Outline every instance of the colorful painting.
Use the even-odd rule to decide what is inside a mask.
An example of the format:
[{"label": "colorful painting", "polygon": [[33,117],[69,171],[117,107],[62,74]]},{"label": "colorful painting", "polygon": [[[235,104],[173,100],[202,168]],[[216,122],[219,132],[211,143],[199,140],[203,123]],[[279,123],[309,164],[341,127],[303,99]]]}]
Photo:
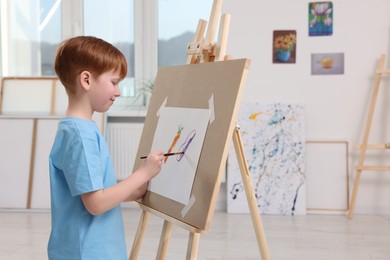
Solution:
[{"label": "colorful painting", "polygon": [[332,2],[313,2],[309,4],[309,36],[328,36],[333,34],[333,6]]},{"label": "colorful painting", "polygon": [[210,117],[210,109],[197,109],[183,108],[165,107],[161,110],[151,149],[153,151],[159,150],[165,153],[178,153],[175,155],[165,157],[161,172],[154,178],[150,181],[148,190],[183,204],[187,205],[190,199],[191,192],[194,179]]},{"label": "colorful painting", "polygon": [[[238,117],[245,154],[251,176],[257,202],[260,213],[265,214],[294,215],[302,215],[306,213],[305,196],[305,138],[304,115],[304,106],[299,104],[269,103],[248,103],[242,105]],[[227,181],[228,213],[249,213],[248,205],[235,152],[232,147],[229,152]]]},{"label": "colorful painting", "polygon": [[311,54],[311,74],[314,75],[331,75],[344,74],[344,53],[318,53],[316,54]]},{"label": "colorful painting", "polygon": [[273,63],[296,63],[296,31],[294,30],[283,30],[279,31],[277,30],[273,32]]}]

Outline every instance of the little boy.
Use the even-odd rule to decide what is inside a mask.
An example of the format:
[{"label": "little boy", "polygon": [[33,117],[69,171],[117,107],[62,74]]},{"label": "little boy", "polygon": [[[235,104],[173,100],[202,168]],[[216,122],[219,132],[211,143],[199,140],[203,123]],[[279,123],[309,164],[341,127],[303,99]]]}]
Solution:
[{"label": "little boy", "polygon": [[106,112],[120,94],[118,86],[119,82],[124,79],[127,73],[127,63],[122,53],[112,45],[99,38],[84,36],[79,36],[64,41],[57,50],[54,67],[57,75],[64,86],[68,96],[68,106],[64,118],[60,121],[54,143],[49,158],[50,173],[52,228],[48,245],[48,255],[50,260],[74,260],[78,259],[103,260],[113,259],[118,260],[127,259],[127,254],[122,216],[120,205],[121,201],[133,201],[142,197],[146,191],[148,181],[160,172],[162,163],[164,157],[162,152],[155,152],[148,155],[141,167],[123,181],[117,183],[115,177],[112,163],[106,142],[92,119],[93,112]]}]

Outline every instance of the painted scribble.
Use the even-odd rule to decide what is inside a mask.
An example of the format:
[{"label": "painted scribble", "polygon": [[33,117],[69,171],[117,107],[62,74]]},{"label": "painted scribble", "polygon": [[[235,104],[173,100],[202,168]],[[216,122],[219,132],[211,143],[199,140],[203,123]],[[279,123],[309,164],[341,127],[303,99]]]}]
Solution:
[{"label": "painted scribble", "polygon": [[[177,130],[176,135],[175,135],[171,145],[168,150],[167,153],[171,153],[174,148],[176,145],[181,135],[181,131],[185,128],[180,125],[179,125]],[[164,165],[167,162],[168,158],[168,156],[166,156],[164,160]]]},{"label": "painted scribble", "polygon": [[185,140],[181,146],[180,145],[179,152],[183,152],[183,153],[177,156],[177,161],[180,161],[182,159],[191,143],[195,137],[196,135],[196,130],[194,129],[188,134]]},{"label": "painted scribble", "polygon": [[[185,145],[181,148],[186,139],[188,146],[186,152],[180,161],[177,161],[177,155],[169,156],[169,160],[162,167],[160,173],[151,180],[148,185],[148,190],[154,193],[183,205],[189,205],[192,197],[192,188],[194,184],[202,150],[208,127],[210,123],[210,109],[174,107],[165,106],[161,109],[153,138],[153,142],[150,151],[156,151],[161,150],[165,153],[167,153],[168,148],[172,146],[171,153],[178,153],[180,149],[184,149]],[[189,135],[194,129],[196,132],[196,137]],[[190,138],[193,141],[189,142]]]}]

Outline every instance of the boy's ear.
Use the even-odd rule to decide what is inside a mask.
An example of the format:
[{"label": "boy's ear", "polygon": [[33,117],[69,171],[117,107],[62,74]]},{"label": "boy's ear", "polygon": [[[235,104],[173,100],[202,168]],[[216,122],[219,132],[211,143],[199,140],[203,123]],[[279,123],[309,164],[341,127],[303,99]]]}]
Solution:
[{"label": "boy's ear", "polygon": [[86,71],[82,71],[80,74],[80,82],[81,86],[86,90],[84,91],[88,91],[90,88],[90,84],[91,76],[90,72]]}]

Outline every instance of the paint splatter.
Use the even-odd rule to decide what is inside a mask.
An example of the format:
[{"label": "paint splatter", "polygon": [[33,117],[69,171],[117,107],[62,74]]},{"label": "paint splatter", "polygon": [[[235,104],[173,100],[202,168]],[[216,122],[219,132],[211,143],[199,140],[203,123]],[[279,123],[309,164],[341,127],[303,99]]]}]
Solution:
[{"label": "paint splatter", "polygon": [[[304,106],[300,104],[266,103],[249,103],[241,108],[238,119],[242,133],[243,144],[247,161],[256,195],[257,202],[260,212],[264,214],[298,215],[305,213],[305,182],[304,178],[305,150]],[[244,213],[249,212],[244,191],[236,188],[242,182],[235,152],[231,149],[229,153],[228,178],[228,211],[234,213]]]}]

